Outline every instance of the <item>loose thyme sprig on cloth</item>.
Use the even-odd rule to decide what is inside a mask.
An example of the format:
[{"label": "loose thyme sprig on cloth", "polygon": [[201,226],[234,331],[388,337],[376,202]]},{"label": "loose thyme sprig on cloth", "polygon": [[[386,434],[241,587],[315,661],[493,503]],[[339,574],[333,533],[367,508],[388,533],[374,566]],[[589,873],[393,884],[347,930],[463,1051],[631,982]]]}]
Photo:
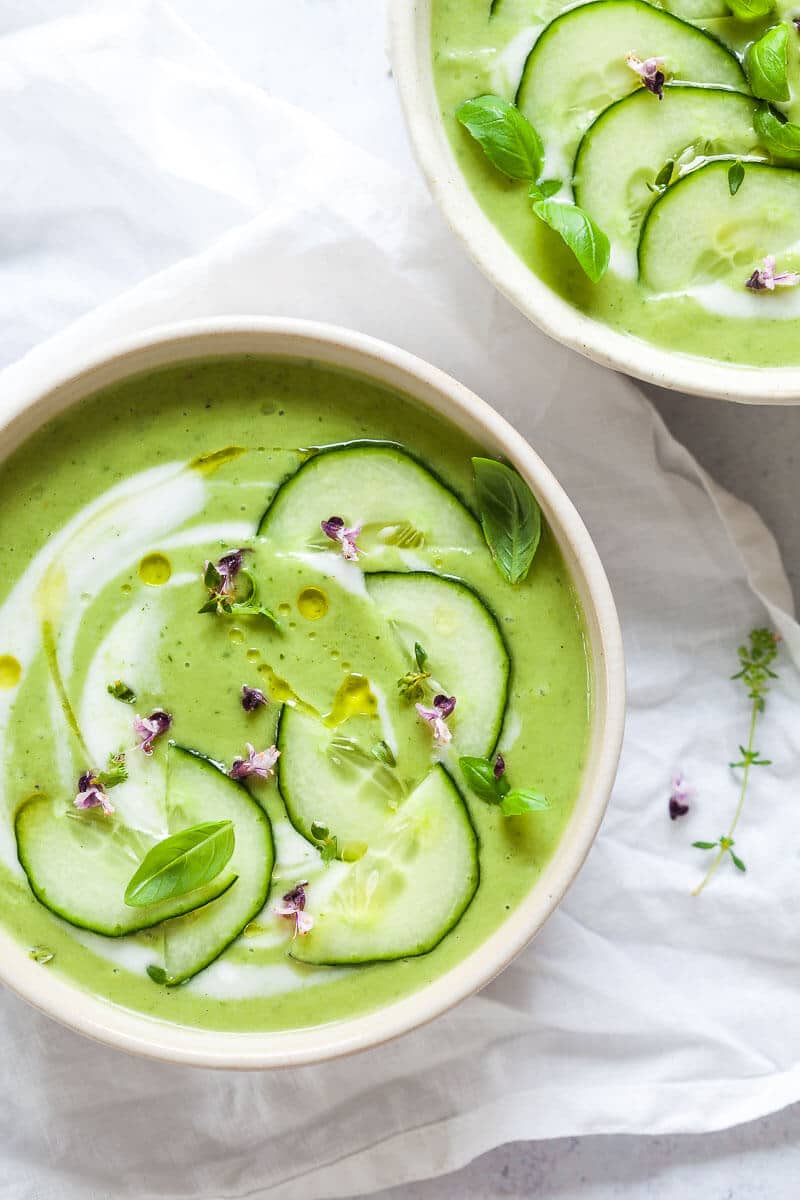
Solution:
[{"label": "loose thyme sprig on cloth", "polygon": [[751,714],[747,744],[740,746],[741,759],[730,764],[732,769],[742,769],[742,774],[738,802],[728,832],[714,841],[699,841],[692,843],[697,849],[716,852],[707,873],[691,894],[699,895],[708,884],[724,858],[729,856],[734,866],[743,873],[747,867],[734,850],[734,835],[741,817],[748,789],[751,767],[769,765],[771,760],[763,758],[755,748],[755,735],[758,718],[764,711],[771,680],[779,677],[771,668],[778,651],[778,636],[768,628],[753,629],[749,636],[749,643],[739,647],[740,670],[731,678],[742,680],[751,703]]}]

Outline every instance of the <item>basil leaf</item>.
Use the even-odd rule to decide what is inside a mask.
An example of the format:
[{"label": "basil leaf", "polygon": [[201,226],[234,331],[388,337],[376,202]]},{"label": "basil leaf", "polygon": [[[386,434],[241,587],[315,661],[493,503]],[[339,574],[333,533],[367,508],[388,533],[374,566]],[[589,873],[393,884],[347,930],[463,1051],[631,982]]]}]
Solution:
[{"label": "basil leaf", "polygon": [[746,867],[743,861],[731,850],[729,852],[732,860],[737,869],[743,872],[746,872]]},{"label": "basil leaf", "polygon": [[397,765],[396,757],[390,747],[385,740],[381,740],[373,746],[371,752],[374,758],[383,765],[393,768]]},{"label": "basil leaf", "polygon": [[145,856],[129,882],[123,899],[127,905],[138,907],[156,903],[188,893],[208,883],[216,877],[229,861],[233,853],[235,842],[233,823],[229,820],[215,822],[207,822],[188,828],[166,838],[152,847]]},{"label": "basil leaf", "polygon": [[537,200],[547,199],[557,194],[561,189],[563,185],[561,180],[550,179],[531,184],[528,194],[531,200]]},{"label": "basil leaf", "polygon": [[750,46],[746,58],[746,68],[751,90],[756,97],[770,101],[789,101],[790,93],[787,74],[789,31],[786,24],[780,24],[769,30],[760,38]]},{"label": "basil leaf", "polygon": [[754,128],[766,147],[774,157],[791,161],[800,160],[800,125],[789,122],[782,122],[771,108],[764,106],[756,110],[754,117]]},{"label": "basil leaf", "polygon": [[726,0],[727,6],[734,16],[744,21],[752,21],[767,15],[774,9],[774,0]]},{"label": "basil leaf", "polygon": [[420,671],[424,671],[427,663],[428,657],[427,651],[422,646],[419,642],[415,642],[414,647],[414,655],[416,663]]},{"label": "basil leaf", "polygon": [[529,789],[513,789],[502,799],[501,806],[504,816],[513,816],[524,815],[531,812],[544,810],[550,807],[547,798],[540,792]]},{"label": "basil leaf", "polygon": [[483,534],[498,570],[509,583],[516,584],[526,578],[541,538],[542,523],[540,507],[527,485],[516,471],[502,463],[487,458],[472,458]]},{"label": "basil leaf", "polygon": [[121,680],[117,680],[107,686],[107,692],[116,699],[124,703],[133,704],[136,702],[136,694],[132,688]]},{"label": "basil leaf", "polygon": [[168,976],[164,968],[152,964],[147,966],[146,971],[147,974],[153,982],[160,984],[166,984],[168,980]]},{"label": "basil leaf", "polygon": [[608,269],[610,257],[610,244],[607,237],[586,212],[577,206],[548,199],[533,203],[533,210],[536,215],[561,236],[574,254],[585,273],[595,283],[599,281]]},{"label": "basil leaf", "polygon": [[718,842],[696,841],[692,843],[692,847],[698,848],[703,850],[707,850],[716,849]]},{"label": "basil leaf", "polygon": [[456,111],[457,119],[480,145],[492,165],[512,179],[521,180],[536,180],[542,172],[544,150],[539,135],[524,115],[512,104],[497,96],[485,95],[463,102]]},{"label": "basil leaf", "polygon": [[731,165],[728,171],[728,183],[731,196],[735,196],[740,188],[745,176],[745,168],[741,162],[737,161]]},{"label": "basil leaf", "polygon": [[670,185],[674,171],[675,163],[673,159],[666,161],[655,177],[652,183],[647,182],[647,186],[650,191],[657,193],[663,192]]},{"label": "basil leaf", "polygon": [[499,804],[502,797],[499,781],[495,778],[493,764],[487,759],[478,757],[464,756],[459,759],[459,765],[463,775],[469,787],[479,798],[493,805]]}]

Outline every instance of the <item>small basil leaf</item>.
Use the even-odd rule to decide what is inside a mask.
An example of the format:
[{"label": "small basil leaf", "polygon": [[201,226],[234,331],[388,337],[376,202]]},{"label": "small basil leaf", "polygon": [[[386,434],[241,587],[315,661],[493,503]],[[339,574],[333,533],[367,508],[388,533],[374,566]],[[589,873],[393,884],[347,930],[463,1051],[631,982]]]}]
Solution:
[{"label": "small basil leaf", "polygon": [[204,582],[207,587],[215,590],[219,588],[222,582],[222,577],[215,564],[209,561],[205,569],[204,578]]},{"label": "small basil leaf", "polygon": [[797,161],[800,157],[800,125],[789,122],[782,122],[771,108],[764,106],[757,110],[754,116],[754,128],[762,141],[773,157],[790,161]]},{"label": "small basil leaf", "polygon": [[503,799],[501,805],[502,812],[506,816],[513,816],[524,815],[531,812],[544,810],[550,807],[547,799],[542,793],[529,789],[512,789]]},{"label": "small basil leaf", "polygon": [[536,180],[541,173],[544,151],[539,135],[524,115],[512,104],[497,96],[485,95],[463,102],[456,111],[457,119],[480,145],[492,165],[512,179],[521,180]]},{"label": "small basil leaf", "polygon": [[416,663],[420,671],[424,671],[427,663],[428,657],[427,651],[423,648],[419,642],[415,642],[414,647],[414,655]]},{"label": "small basil leaf", "polygon": [[785,24],[780,24],[769,30],[760,38],[750,46],[746,58],[746,68],[751,90],[756,97],[773,102],[788,101],[790,97],[787,71],[789,31]]},{"label": "small basil leaf", "polygon": [[483,458],[472,458],[482,527],[487,544],[498,569],[509,583],[516,584],[526,578],[541,538],[542,521],[539,505],[525,482],[515,470],[497,461]]},{"label": "small basil leaf", "polygon": [[123,899],[127,905],[138,907],[159,902],[186,894],[208,883],[216,877],[229,861],[233,853],[235,842],[233,825],[231,821],[205,822],[181,831],[166,838],[152,847],[145,856],[129,882]]},{"label": "small basil leaf", "polygon": [[728,171],[728,183],[731,196],[735,196],[740,188],[745,176],[745,169],[742,162],[738,161],[731,165]]},{"label": "small basil leaf", "polygon": [[121,680],[117,680],[107,686],[107,692],[116,699],[124,703],[133,704],[136,702],[136,694],[132,688]]},{"label": "small basil leaf", "polygon": [[696,841],[692,843],[692,847],[706,850],[710,850],[716,848],[717,842],[700,841]]},{"label": "small basil leaf", "polygon": [[737,869],[743,872],[746,872],[746,867],[743,861],[731,850],[729,852],[732,860]]},{"label": "small basil leaf", "polygon": [[478,797],[487,802],[496,805],[501,801],[501,795],[498,783],[494,776],[493,764],[487,759],[478,757],[464,756],[459,759],[459,765],[463,775],[469,787]]},{"label": "small basil leaf", "polygon": [[563,186],[560,180],[551,179],[531,184],[528,194],[531,200],[537,200],[547,199],[557,194]]},{"label": "small basil leaf", "polygon": [[774,9],[774,0],[725,0],[727,6],[734,16],[744,21],[752,21],[768,15]]},{"label": "small basil leaf", "polygon": [[161,967],[152,964],[147,966],[146,972],[150,979],[159,984],[166,984],[168,980],[167,972]]},{"label": "small basil leaf", "polygon": [[674,172],[675,163],[673,159],[666,161],[657,174],[652,184],[648,183],[648,188],[652,191],[661,192],[669,186]]},{"label": "small basil leaf", "polygon": [[548,199],[535,202],[533,206],[534,213],[560,236],[572,251],[587,276],[595,283],[599,281],[608,269],[610,257],[610,244],[608,238],[587,213],[577,206]]},{"label": "small basil leaf", "polygon": [[379,762],[386,766],[393,768],[397,765],[396,757],[390,747],[385,740],[381,740],[373,746],[371,752],[374,758]]}]

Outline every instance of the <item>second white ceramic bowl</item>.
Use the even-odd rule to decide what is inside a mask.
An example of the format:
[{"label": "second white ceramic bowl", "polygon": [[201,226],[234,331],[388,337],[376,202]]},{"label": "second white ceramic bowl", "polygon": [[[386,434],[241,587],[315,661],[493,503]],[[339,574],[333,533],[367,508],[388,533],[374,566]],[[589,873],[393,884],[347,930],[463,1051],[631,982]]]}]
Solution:
[{"label": "second white ceramic bowl", "polygon": [[253,355],[310,360],[353,371],[407,395],[461,429],[492,453],[511,460],[535,493],[565,559],[585,615],[592,680],[593,707],[589,750],[580,792],[558,848],[526,898],[488,940],[454,968],[419,991],[377,1011],[352,1019],[289,1032],[217,1032],[156,1021],[88,993],[31,960],[27,950],[0,927],[0,980],[36,1006],[75,1030],[117,1047],[169,1061],[228,1068],[291,1066],[323,1060],[384,1042],[435,1017],[488,982],[533,938],[561,899],[580,868],[598,830],[615,777],[624,724],[625,680],[620,629],[612,595],[596,550],[576,510],[552,474],[526,441],[486,404],[446,374],[403,351],[360,334],[307,322],[242,317],[198,322],[155,330],[74,366],[67,375],[34,377],[26,391],[5,396],[0,418],[0,462],[43,423],[90,394],[133,375],[180,362],[230,355]]},{"label": "second white ceramic bowl", "polygon": [[573,308],[530,271],[484,212],[473,195],[457,163],[442,122],[434,83],[430,32],[432,0],[390,0],[392,64],[415,153],[441,211],[482,272],[537,326],[556,340],[602,364],[657,385],[686,392],[754,404],[800,404],[800,368],[759,368],[729,364],[659,348],[631,335],[614,330]]}]

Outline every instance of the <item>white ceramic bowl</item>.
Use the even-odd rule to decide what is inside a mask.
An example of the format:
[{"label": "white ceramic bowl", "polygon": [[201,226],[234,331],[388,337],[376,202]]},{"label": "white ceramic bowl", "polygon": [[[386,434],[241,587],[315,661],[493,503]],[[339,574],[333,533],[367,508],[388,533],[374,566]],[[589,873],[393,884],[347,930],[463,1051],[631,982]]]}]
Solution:
[{"label": "white ceramic bowl", "polygon": [[430,33],[432,0],[391,0],[390,14],[392,63],[414,151],[443,215],[464,244],[478,267],[528,318],[551,337],[602,364],[657,385],[686,392],[748,403],[800,404],[800,368],[767,368],[732,365],[656,347],[637,337],[617,331],[581,313],[556,294],[528,268],[481,209],[457,164],[442,121],[434,85]]},{"label": "white ceramic bowl", "polygon": [[577,512],[547,467],[520,435],[480,399],[444,373],[397,348],[353,332],[306,322],[245,317],[192,323],[159,329],[114,347],[94,359],[78,363],[67,376],[40,379],[29,394],[5,396],[0,418],[0,461],[46,420],[88,395],[135,373],[182,361],[229,354],[254,354],[313,359],[357,372],[408,394],[475,438],[491,453],[502,454],[513,462],[534,491],[565,558],[585,614],[593,673],[594,710],[585,777],[574,810],[555,854],[527,898],[480,948],[436,981],[416,993],[375,1012],[349,1020],[293,1032],[224,1033],[187,1028],[149,1019],[89,994],[31,961],[26,950],[0,928],[0,980],[40,1009],[73,1029],[116,1047],[170,1061],[229,1068],[288,1066],[318,1061],[375,1045],[428,1021],[487,983],[532,939],[559,902],[578,871],[597,833],[614,780],[623,733],[625,680],[621,636],[613,599],[597,552]]}]

